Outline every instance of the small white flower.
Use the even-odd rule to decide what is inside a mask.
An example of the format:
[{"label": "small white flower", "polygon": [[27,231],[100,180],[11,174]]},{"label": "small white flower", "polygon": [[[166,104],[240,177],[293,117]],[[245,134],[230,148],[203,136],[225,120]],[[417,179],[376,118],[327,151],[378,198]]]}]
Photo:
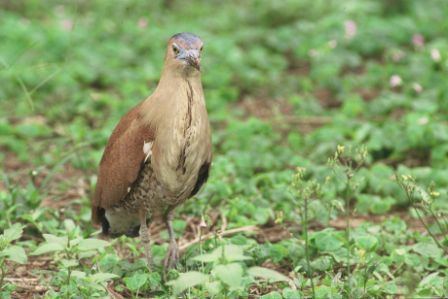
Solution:
[{"label": "small white flower", "polygon": [[392,53],[392,59],[394,62],[398,62],[403,58],[405,57],[405,53],[402,51],[398,49],[399,50],[394,50]]},{"label": "small white flower", "polygon": [[432,49],[431,50],[431,56],[432,60],[436,62],[440,62],[441,60],[441,55],[439,50],[434,48]]},{"label": "small white flower", "polygon": [[415,47],[419,48],[423,48],[425,43],[424,36],[418,33],[412,36],[412,42]]},{"label": "small white flower", "polygon": [[313,49],[309,50],[309,53],[308,53],[310,57],[317,57],[319,54],[317,50]]},{"label": "small white flower", "polygon": [[138,27],[144,29],[142,28],[146,28],[148,25],[148,21],[144,18],[140,18],[138,21]]},{"label": "small white flower", "polygon": [[413,90],[417,93],[421,93],[423,90],[422,86],[419,83],[415,82],[412,84]]},{"label": "small white flower", "polygon": [[348,20],[344,22],[345,36],[346,39],[351,39],[356,36],[357,31],[357,27],[356,23],[352,20]]},{"label": "small white flower", "polygon": [[68,19],[64,19],[63,21],[62,19],[61,25],[62,29],[66,31],[70,31],[72,30],[74,25],[72,20]]},{"label": "small white flower", "polygon": [[402,85],[402,80],[400,76],[398,75],[393,75],[390,79],[390,85],[392,88],[397,87]]},{"label": "small white flower", "polygon": [[428,117],[425,116],[418,119],[418,124],[421,125],[426,125],[429,121]]},{"label": "small white flower", "polygon": [[337,41],[335,40],[330,40],[328,43],[329,47],[332,49],[336,48],[337,44]]}]

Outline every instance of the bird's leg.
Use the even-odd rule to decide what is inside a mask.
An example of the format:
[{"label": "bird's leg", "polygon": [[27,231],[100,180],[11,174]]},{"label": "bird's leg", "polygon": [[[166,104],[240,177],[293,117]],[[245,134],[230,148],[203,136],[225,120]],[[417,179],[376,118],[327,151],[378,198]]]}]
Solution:
[{"label": "bird's leg", "polygon": [[140,230],[139,232],[141,240],[144,246],[148,269],[151,270],[152,264],[152,258],[150,248],[150,233],[149,228],[147,224],[147,211],[145,208],[141,208],[139,214],[140,226]]},{"label": "bird's leg", "polygon": [[171,268],[175,266],[179,258],[179,254],[178,247],[175,237],[175,235],[172,224],[173,212],[175,210],[170,208],[166,213],[164,216],[164,220],[168,231],[170,242],[168,251],[164,261],[164,265],[165,269]]}]

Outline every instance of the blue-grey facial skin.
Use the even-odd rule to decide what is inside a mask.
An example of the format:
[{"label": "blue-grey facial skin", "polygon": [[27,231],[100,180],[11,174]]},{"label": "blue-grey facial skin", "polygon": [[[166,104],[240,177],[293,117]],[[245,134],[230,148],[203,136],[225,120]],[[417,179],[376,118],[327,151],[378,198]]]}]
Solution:
[{"label": "blue-grey facial skin", "polygon": [[176,59],[185,61],[187,63],[198,70],[200,70],[200,51],[196,49],[190,49],[188,50],[180,48],[178,51],[180,52],[176,55]]},{"label": "blue-grey facial skin", "polygon": [[186,63],[188,65],[200,71],[200,57],[203,45],[202,40],[197,36],[193,34],[189,33],[180,33],[175,35],[171,38],[173,42],[172,43],[173,51],[175,58]]}]

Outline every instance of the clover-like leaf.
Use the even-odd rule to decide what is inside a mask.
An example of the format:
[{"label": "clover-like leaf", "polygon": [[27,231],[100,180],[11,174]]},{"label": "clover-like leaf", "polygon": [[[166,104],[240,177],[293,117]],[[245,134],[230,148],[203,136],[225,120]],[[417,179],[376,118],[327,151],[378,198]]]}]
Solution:
[{"label": "clover-like leaf", "polygon": [[37,249],[30,254],[33,255],[40,255],[45,254],[51,252],[63,251],[65,248],[66,247],[59,243],[44,243],[35,248]]},{"label": "clover-like leaf", "polygon": [[99,272],[101,273],[96,273],[90,276],[89,275],[89,280],[90,280],[96,283],[101,283],[109,281],[119,277],[118,275],[111,273],[107,273]]},{"label": "clover-like leaf", "polygon": [[291,279],[279,272],[268,268],[255,266],[248,269],[248,274],[253,277],[256,277],[264,279],[269,281],[270,282],[277,282],[282,281],[289,282]]},{"label": "clover-like leaf", "polygon": [[215,276],[230,287],[230,289],[237,289],[241,287],[242,286],[243,270],[242,266],[238,263],[229,263],[231,264],[219,265],[215,266],[212,272]]},{"label": "clover-like leaf", "polygon": [[87,238],[89,239],[84,239],[80,241],[78,245],[77,245],[79,250],[83,251],[87,251],[96,250],[103,248],[109,245],[109,242],[103,240],[91,238]]},{"label": "clover-like leaf", "polygon": [[0,256],[4,256],[8,258],[10,260],[20,264],[25,264],[27,261],[27,256],[24,249],[21,247],[16,245],[12,245],[3,250],[0,254]]},{"label": "clover-like leaf", "polygon": [[23,230],[23,226],[19,224],[13,224],[13,225],[4,231],[3,235],[6,241],[9,243],[18,239],[22,236]]},{"label": "clover-like leaf", "polygon": [[185,273],[181,273],[177,279],[169,281],[165,284],[172,286],[173,288],[173,293],[176,295],[188,289],[189,288],[202,284],[208,281],[208,275],[195,271],[190,271]]},{"label": "clover-like leaf", "polygon": [[143,287],[148,280],[148,275],[144,273],[134,273],[133,275],[129,277],[125,277],[124,280],[126,287],[130,290],[134,292],[136,292]]},{"label": "clover-like leaf", "polygon": [[193,260],[203,262],[216,262],[223,259],[228,262],[238,261],[242,261],[251,259],[251,257],[244,255],[244,251],[242,246],[230,244],[219,247],[215,249],[210,253],[203,254],[195,257],[194,256]]}]

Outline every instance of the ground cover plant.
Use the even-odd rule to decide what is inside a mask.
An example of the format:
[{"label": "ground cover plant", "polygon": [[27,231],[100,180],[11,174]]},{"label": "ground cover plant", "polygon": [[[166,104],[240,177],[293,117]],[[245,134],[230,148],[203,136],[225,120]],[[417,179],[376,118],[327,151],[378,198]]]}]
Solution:
[{"label": "ground cover plant", "polygon": [[[52,1],[1,1],[0,6],[0,298],[141,298],[435,298],[448,297],[448,85],[446,81],[448,69],[448,3],[443,0],[363,0],[225,1]],[[153,91],[159,77],[166,40],[176,32],[193,31],[206,42],[202,61],[204,89],[213,131],[214,159],[210,178],[204,189],[179,210],[174,224],[182,253],[178,267],[165,273],[161,266],[169,238],[161,223],[152,225],[155,271],[148,272],[137,240],[124,237],[104,241],[90,222],[89,200],[96,182],[96,169],[108,136],[122,114]]]}]

